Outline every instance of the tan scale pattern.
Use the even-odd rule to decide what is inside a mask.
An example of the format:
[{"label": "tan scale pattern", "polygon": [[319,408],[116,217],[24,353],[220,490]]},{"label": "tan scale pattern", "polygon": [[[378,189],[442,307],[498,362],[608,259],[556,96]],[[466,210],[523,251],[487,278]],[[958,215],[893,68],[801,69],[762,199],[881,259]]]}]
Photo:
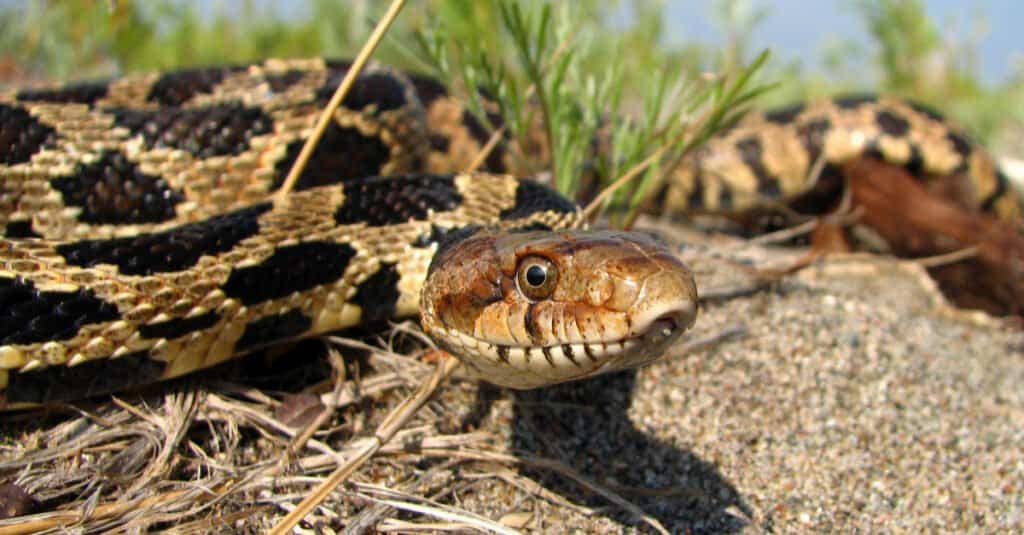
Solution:
[{"label": "tan scale pattern", "polygon": [[[833,98],[807,103],[799,114],[783,124],[768,121],[762,112],[750,113],[728,131],[711,139],[696,155],[683,162],[668,179],[668,187],[661,206],[665,212],[677,214],[698,211],[739,213],[754,208],[776,205],[807,191],[815,182],[812,172],[815,162],[801,138],[801,129],[816,121],[827,121],[821,145],[821,156],[827,164],[840,165],[875,148],[886,161],[900,165],[907,164],[916,148],[921,159],[923,176],[957,176],[962,185],[961,190],[973,194],[964,201],[977,207],[1000,191],[1000,180],[993,159],[982,147],[971,143],[968,158],[958,152],[947,136],[952,133],[970,141],[964,132],[950,122],[934,118],[896,97],[881,96],[844,109]],[[756,139],[763,147],[761,161],[780,195],[765,196],[758,193],[758,178],[737,147],[744,139]],[[992,212],[1003,218],[1015,218],[1021,215],[1020,203],[1003,183],[1003,194],[992,200]],[[885,110],[907,123],[906,133],[900,137],[887,134],[879,124],[876,115]],[[721,206],[720,197],[724,190],[731,193],[731,206]],[[689,200],[695,191],[701,194],[696,206]]]},{"label": "tan scale pattern", "polygon": [[[499,213],[514,206],[517,180],[509,175],[458,175],[455,182],[465,201],[453,211],[434,213],[430,220],[368,228],[366,224],[338,225],[334,219],[335,209],[345,201],[344,185],[328,186],[292,194],[287,201],[260,216],[260,233],[244,240],[231,250],[214,256],[204,256],[186,270],[149,276],[124,275],[108,264],[87,268],[67,265],[62,256],[54,250],[55,242],[0,239],[0,278],[22,278],[44,291],[74,291],[84,286],[93,290],[98,298],[116,304],[122,319],[84,326],[73,339],[0,347],[0,386],[6,386],[8,373],[29,371],[49,366],[81,364],[93,359],[150,349],[152,357],[169,364],[164,375],[166,379],[215,364],[238,354],[236,345],[247,323],[297,309],[314,321],[307,334],[331,331],[360,323],[362,310],[350,301],[361,283],[374,273],[381,262],[397,262],[403,279],[398,315],[413,315],[419,310],[419,291],[436,244],[413,252],[409,246],[418,236],[429,233],[431,225],[499,224]],[[346,243],[358,251],[339,280],[284,297],[245,307],[238,299],[227,298],[221,288],[234,268],[259,264],[281,247],[306,242]],[[221,319],[213,326],[173,340],[142,338],[137,326],[196,316],[215,310]],[[500,222],[511,227],[543,221],[561,228],[578,225],[578,214],[536,214],[523,219]]]},{"label": "tan scale pattern", "polygon": [[[297,193],[260,217],[261,231],[225,253],[203,257],[180,272],[127,277],[108,264],[89,268],[68,266],[54,248],[59,243],[154,232],[218,215],[266,199],[288,145],[307,136],[320,110],[314,94],[328,79],[325,60],[269,60],[226,75],[217,86],[182,103],[181,108],[195,108],[233,101],[260,108],[271,117],[272,131],[250,139],[248,149],[239,154],[198,159],[185,151],[166,148],[145,149],[142,138],[115,126],[109,107],[156,110],[158,104],[145,101],[160,73],[127,76],[110,82],[107,95],[94,105],[17,102],[15,90],[0,92],[0,104],[19,106],[58,133],[54,147],[34,153],[28,162],[0,167],[0,229],[9,222],[31,220],[33,230],[46,241],[0,239],[0,278],[30,280],[38,290],[69,292],[84,287],[118,308],[121,319],[82,327],[73,339],[0,347],[0,397],[11,375],[54,366],[75,366],[91,360],[149,350],[153,357],[168,363],[163,376],[172,377],[231,358],[248,322],[298,309],[313,320],[309,334],[357,324],[363,313],[351,300],[360,283],[372,276],[383,262],[395,262],[401,293],[396,313],[405,317],[419,312],[420,288],[436,247],[416,248],[410,245],[435,225],[496,224],[498,212],[515,204],[516,179],[498,175],[459,176],[455,181],[465,200],[453,211],[430,214],[428,220],[370,228],[360,224],[339,226],[333,220],[333,210],[344,201],[344,184]],[[663,204],[665,211],[722,210],[719,199],[728,191],[733,212],[794,197],[813,184],[811,155],[800,139],[800,127],[816,120],[828,120],[822,149],[826,162],[836,164],[860,155],[872,145],[889,161],[903,163],[916,146],[926,172],[942,175],[964,166],[965,191],[974,192],[972,203],[987,200],[1001,188],[990,156],[973,144],[967,163],[946,136],[957,128],[922,113],[897,98],[884,97],[845,110],[832,101],[812,102],[786,124],[767,123],[763,114],[753,113],[730,131],[711,140],[702,152],[676,169]],[[370,65],[366,75],[383,73],[402,83],[408,104],[391,111],[339,109],[334,123],[381,141],[389,150],[379,174],[411,172],[458,172],[475,158],[484,141],[464,124],[465,108],[445,94],[424,109],[406,75],[381,65]],[[184,196],[172,220],[143,224],[89,224],[79,221],[80,209],[66,204],[49,181],[97,158],[105,150],[117,150],[146,173],[163,179]],[[251,266],[270,256],[277,247],[312,240],[351,244],[358,252],[336,282],[247,307],[221,290],[233,267]],[[142,338],[138,326],[210,313],[218,312],[217,324],[172,340]],[[761,164],[773,178],[778,195],[766,198],[758,194],[758,177],[736,149],[738,141],[753,137],[762,144]],[[897,137],[883,134],[875,118],[879,109],[886,109],[908,122],[907,134]],[[578,214],[537,213],[530,219],[558,229],[579,225]],[[1019,213],[1019,203],[1008,193],[992,200],[993,211],[1008,218]],[[283,91],[274,91],[267,77],[290,73],[299,77]],[[551,327],[564,335],[572,334],[572,326],[551,320]],[[528,361],[533,350],[520,348],[508,357]],[[509,323],[510,333],[523,340],[524,325]],[[501,156],[506,170],[519,168],[506,152]],[[443,151],[431,146],[432,137],[445,139]],[[690,200],[696,190],[702,191],[695,207]]]}]

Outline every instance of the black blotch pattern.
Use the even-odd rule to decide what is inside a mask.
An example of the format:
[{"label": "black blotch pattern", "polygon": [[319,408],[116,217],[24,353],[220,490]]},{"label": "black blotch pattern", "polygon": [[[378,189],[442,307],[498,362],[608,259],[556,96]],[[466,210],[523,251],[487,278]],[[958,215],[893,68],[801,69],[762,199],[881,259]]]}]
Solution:
[{"label": "black blotch pattern", "polygon": [[188,101],[198,94],[211,93],[214,87],[220,83],[230,73],[245,70],[245,66],[228,66],[177,70],[163,74],[152,86],[146,100],[166,106],[178,106]]},{"label": "black blotch pattern", "polygon": [[373,177],[352,181],[345,184],[345,201],[335,212],[335,219],[338,224],[352,224],[361,222],[373,227],[426,220],[431,212],[442,212],[454,210],[464,199],[455,186],[453,177],[449,175],[420,174],[394,177]]},{"label": "black blotch pattern", "polygon": [[910,149],[911,153],[909,159],[904,165],[904,166],[908,172],[915,176],[921,176],[924,168],[924,158],[922,152],[917,144],[910,144]]},{"label": "black blotch pattern", "polygon": [[167,364],[150,358],[147,351],[139,351],[114,359],[106,358],[91,360],[74,367],[58,366],[44,368],[24,373],[11,374],[6,392],[6,402],[11,403],[39,403],[80,399],[110,393],[159,381]]},{"label": "black blotch pattern", "polygon": [[872,103],[877,101],[877,96],[872,94],[851,94],[837,97],[833,99],[834,104],[842,109],[853,109],[868,103]]},{"label": "black blotch pattern", "polygon": [[248,149],[252,137],[272,132],[274,121],[259,108],[248,107],[238,103],[231,103],[197,108],[168,108],[157,110],[145,110],[121,108],[107,110],[115,116],[116,124],[126,128],[133,133],[142,135],[146,149],[171,148],[185,151],[199,158],[228,155],[236,155]]},{"label": "black blotch pattern", "polygon": [[[360,74],[341,104],[349,109],[362,110],[371,105],[376,105],[378,111],[385,111],[401,108],[407,104],[406,87],[396,76],[385,73]],[[316,99],[327,102],[333,95],[348,69],[333,69],[329,72],[324,84],[316,93]]]},{"label": "black blotch pattern", "polygon": [[[489,141],[491,134],[468,109],[463,111],[461,121],[477,142],[482,146]],[[484,167],[481,170],[493,172],[504,172],[504,167],[503,158],[504,150],[499,142],[499,146],[494,149],[486,158]],[[503,119],[499,114],[493,113],[487,113],[487,119],[494,128],[500,128],[503,124]]]},{"label": "black blotch pattern", "polygon": [[876,122],[883,132],[888,135],[896,137],[904,137],[910,128],[910,124],[906,119],[888,110],[881,110],[876,113]]},{"label": "black blotch pattern", "polygon": [[496,351],[499,358],[501,360],[507,364],[509,363],[509,356],[510,350],[509,346],[501,345],[496,345]]},{"label": "black blotch pattern", "polygon": [[456,229],[441,227],[435,225],[431,225],[430,232],[420,235],[413,241],[411,245],[416,248],[426,248],[431,246],[436,243],[440,244],[444,242],[449,234],[455,231]]},{"label": "black blotch pattern", "polygon": [[222,289],[227,297],[238,299],[247,306],[287,296],[298,291],[302,291],[339,280],[356,252],[354,248],[347,244],[314,241],[281,247],[265,260],[257,265],[234,269]]},{"label": "black blotch pattern", "polygon": [[733,206],[733,194],[731,188],[722,187],[719,192],[717,204],[717,208],[724,210],[730,210]]},{"label": "black blotch pattern", "polygon": [[237,350],[244,350],[256,348],[280,341],[297,337],[309,330],[313,321],[298,310],[292,310],[281,314],[264,317],[247,324],[243,333],[236,345]]},{"label": "black blotch pattern", "polygon": [[940,122],[945,122],[945,117],[937,111],[929,106],[926,105],[919,102],[911,101],[906,101],[907,105],[917,112],[925,115],[931,119]]},{"label": "black blotch pattern", "polygon": [[329,76],[337,77],[339,79],[344,76],[351,67],[352,63],[351,61],[344,59],[338,59],[330,58],[325,60],[325,64],[328,71]]},{"label": "black blotch pattern", "polygon": [[61,193],[65,204],[83,208],[77,219],[82,222],[106,224],[127,223],[152,223],[166,221],[175,218],[175,208],[183,199],[183,195],[161,178],[143,173],[137,166],[120,153],[107,151],[91,164],[78,164],[69,175],[54,178],[50,182],[51,186]]},{"label": "black blotch pattern", "polygon": [[764,113],[764,119],[768,122],[779,124],[787,124],[797,117],[805,108],[804,102],[774,109]]},{"label": "black blotch pattern", "polygon": [[768,196],[778,196],[781,192],[777,180],[767,169],[764,164],[763,157],[763,147],[760,141],[757,137],[751,136],[738,141],[736,146],[743,160],[754,173],[757,180],[758,193]]},{"label": "black blotch pattern", "polygon": [[408,76],[413,86],[414,90],[422,105],[427,108],[436,100],[448,95],[447,90],[443,84],[435,78],[414,74],[409,74]]},{"label": "black blotch pattern", "polygon": [[438,248],[434,255],[428,268],[428,277],[434,273],[435,267],[444,262],[441,262],[448,250],[455,245],[469,238],[485,228],[478,225],[468,225],[460,228],[447,230],[438,242]]},{"label": "black blotch pattern", "polygon": [[[844,176],[841,169],[831,164],[825,164],[817,179],[809,191],[804,192],[786,202],[796,212],[802,214],[824,214],[834,209],[836,203],[842,196],[845,189]],[[780,224],[774,222],[766,226],[765,230],[774,230],[788,225],[784,223]]]},{"label": "black blotch pattern", "polygon": [[16,100],[23,101],[62,103],[74,103],[92,105],[107,96],[109,84],[105,81],[70,84],[62,87],[52,88],[28,89],[19,91],[16,96]]},{"label": "black blotch pattern", "polygon": [[887,160],[878,143],[877,139],[870,139],[864,146],[863,153],[866,157],[875,159],[879,161],[886,162]]},{"label": "black blotch pattern", "polygon": [[213,326],[220,320],[220,316],[213,310],[203,314],[191,317],[177,318],[157,323],[141,325],[139,327],[139,333],[143,338],[150,339],[157,339],[161,338],[174,339],[196,331],[200,330]]},{"label": "black blotch pattern", "polygon": [[262,203],[201,221],[184,225],[162,232],[102,240],[87,240],[59,245],[57,251],[69,265],[89,267],[101,264],[114,264],[123,275],[149,275],[155,273],[178,271],[192,266],[202,255],[215,255],[229,250],[243,240],[259,233],[259,216],[271,209],[271,203]]},{"label": "black blotch pattern", "polygon": [[704,188],[703,171],[701,167],[697,166],[696,172],[694,177],[693,188],[687,196],[686,204],[689,209],[694,210],[704,208],[705,199],[704,198],[705,192]]},{"label": "black blotch pattern", "polygon": [[487,131],[477,118],[467,109],[462,112],[462,117],[461,121],[465,126],[474,139],[480,143],[485,143],[489,138]]},{"label": "black blotch pattern", "polygon": [[528,224],[507,229],[506,232],[511,233],[523,233],[539,231],[551,231],[552,229],[550,226],[539,222],[532,222]]},{"label": "black blotch pattern", "polygon": [[797,129],[798,135],[805,149],[809,154],[811,163],[815,162],[820,155],[825,141],[825,137],[827,133],[832,127],[831,122],[828,118],[823,117],[810,120],[801,124]]},{"label": "black blotch pattern", "polygon": [[444,153],[448,151],[450,147],[450,139],[446,136],[432,133],[427,137],[433,151]]},{"label": "black blotch pattern", "polygon": [[400,294],[398,284],[400,277],[395,263],[382,262],[378,270],[359,285],[356,293],[351,301],[360,306],[363,312],[362,320],[367,321],[381,321],[393,317]]},{"label": "black blotch pattern", "polygon": [[9,221],[5,227],[4,236],[11,238],[37,238],[41,236],[34,231],[32,227],[32,221],[29,221]]},{"label": "black blotch pattern", "polygon": [[[946,138],[951,144],[954,151],[961,156],[961,160],[954,171],[954,173],[962,173],[966,172],[969,166],[970,158],[973,148],[973,144],[964,136],[950,129],[946,134]],[[995,197],[991,197],[989,204],[994,201]],[[1006,183],[999,186],[1005,187]]]},{"label": "black blotch pattern", "polygon": [[972,144],[967,138],[960,134],[951,130],[946,133],[947,140],[952,144],[954,150],[965,160],[969,157],[973,149]]},{"label": "black blotch pattern", "polygon": [[73,292],[42,291],[36,288],[33,282],[17,278],[0,278],[0,345],[40,343],[53,340],[67,340],[73,338],[82,326],[116,320],[120,317],[116,306],[97,297],[92,290],[83,289]]},{"label": "black blotch pattern", "polygon": [[265,79],[273,92],[280,93],[285,91],[305,77],[306,73],[301,70],[289,70],[282,73],[265,75]]},{"label": "black blotch pattern", "polygon": [[577,210],[577,206],[551,188],[547,186],[531,180],[520,180],[517,186],[515,205],[508,209],[501,211],[499,215],[501,220],[506,220],[524,218],[538,212],[549,211],[566,214],[572,213]]},{"label": "black blotch pattern", "polygon": [[980,204],[980,208],[985,211],[992,211],[997,200],[1006,194],[1010,186],[1010,179],[1005,174],[998,170],[997,170],[995,175],[996,183],[996,189],[987,198],[982,200]]},{"label": "black blotch pattern", "polygon": [[55,129],[38,121],[25,110],[19,107],[0,104],[0,164],[13,165],[29,161],[33,155],[42,148],[51,144],[56,140],[57,136]]},{"label": "black blotch pattern", "polygon": [[[363,136],[356,128],[343,128],[332,122],[327,128],[295,186],[294,191],[300,191],[320,186],[340,183],[358,177],[374,176],[381,173],[381,168],[390,160],[390,150],[379,138]],[[275,166],[276,175],[270,189],[275,190],[280,187],[301,151],[305,139],[294,141],[287,146],[286,154]]]}]

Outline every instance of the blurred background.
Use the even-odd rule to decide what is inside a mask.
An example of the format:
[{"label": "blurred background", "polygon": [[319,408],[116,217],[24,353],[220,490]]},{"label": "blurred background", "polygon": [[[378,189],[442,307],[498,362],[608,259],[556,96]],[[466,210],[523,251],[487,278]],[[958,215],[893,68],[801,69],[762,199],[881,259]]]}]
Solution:
[{"label": "blurred background", "polygon": [[[1024,41],[1019,34],[1024,15],[1024,3],[1013,0],[843,0],[810,3],[801,0],[603,1],[576,1],[570,13],[576,39],[587,44],[584,65],[598,74],[613,61],[625,70],[626,94],[637,98],[643,91],[628,85],[661,68],[697,76],[728,71],[753,60],[763,49],[771,49],[772,57],[759,74],[759,80],[779,84],[758,101],[763,107],[809,97],[852,91],[892,92],[928,103],[960,122],[998,154],[1024,159]],[[116,76],[129,72],[287,56],[353,56],[388,3],[383,1],[290,0],[225,0],[209,2],[178,0],[0,0],[0,86]],[[416,31],[443,25],[450,42],[473,42],[499,56],[505,49],[493,2],[469,0],[419,0],[408,4],[377,55],[379,59],[406,68],[425,70],[408,45]]]}]

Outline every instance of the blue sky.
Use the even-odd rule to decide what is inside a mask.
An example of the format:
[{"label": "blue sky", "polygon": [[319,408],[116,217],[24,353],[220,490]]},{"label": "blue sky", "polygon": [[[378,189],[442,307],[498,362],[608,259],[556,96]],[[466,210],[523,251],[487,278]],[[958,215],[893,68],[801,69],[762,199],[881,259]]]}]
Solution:
[{"label": "blue sky", "polygon": [[[867,32],[853,7],[854,0],[740,0],[754,9],[766,9],[768,16],[749,37],[753,51],[771,47],[776,62],[799,60],[804,69],[811,72],[821,70],[824,49],[831,44],[851,40],[866,47],[870,42]],[[975,33],[977,22],[983,22],[983,30],[978,41],[978,73],[985,82],[998,84],[1013,73],[1024,72],[1024,11],[1024,0],[924,0],[927,12],[944,34],[962,42]],[[670,43],[693,39],[713,46],[724,42],[724,36],[715,19],[714,10],[719,0],[666,0],[666,27]],[[255,5],[265,7],[283,16],[309,16],[303,0],[255,0]],[[231,11],[242,5],[245,0],[218,0],[199,4],[204,9]],[[22,0],[0,0],[0,7],[9,7],[21,4]]]},{"label": "blue sky", "polygon": [[[799,60],[804,69],[812,72],[821,70],[823,54],[828,45],[851,40],[867,48],[870,43],[868,34],[854,7],[855,0],[739,0],[754,10],[767,10],[767,18],[758,25],[750,38],[753,52],[771,47],[776,62]],[[978,65],[977,72],[985,83],[999,83],[1016,72],[1024,71],[1024,0],[922,0],[927,12],[944,36],[962,42],[970,38],[977,38]],[[693,39],[713,46],[724,42],[724,36],[713,15],[720,0],[665,0],[666,28],[670,43]],[[262,4],[285,16],[305,16],[308,12],[301,7],[304,2],[288,0],[256,0],[257,5]],[[220,0],[212,5],[229,10],[243,0]],[[981,35],[976,35],[979,22],[982,26]],[[622,0],[621,5],[628,6],[630,0]]]},{"label": "blue sky", "polygon": [[[805,69],[813,71],[822,69],[823,52],[828,45],[843,40],[853,40],[866,47],[870,42],[867,31],[853,6],[854,2],[849,0],[816,1],[812,0],[748,0],[747,4],[754,9],[767,9],[767,17],[749,37],[753,50],[771,48],[776,61],[799,60]],[[978,23],[982,23],[982,32],[978,39],[978,73],[986,83],[999,83],[1015,72],[1024,72],[1024,0],[924,0],[925,9],[944,35],[963,42],[975,34]],[[693,40],[714,44],[723,42],[725,36],[715,22],[714,2],[706,0],[669,0],[666,4],[666,28],[670,28],[670,42],[677,40]]]}]

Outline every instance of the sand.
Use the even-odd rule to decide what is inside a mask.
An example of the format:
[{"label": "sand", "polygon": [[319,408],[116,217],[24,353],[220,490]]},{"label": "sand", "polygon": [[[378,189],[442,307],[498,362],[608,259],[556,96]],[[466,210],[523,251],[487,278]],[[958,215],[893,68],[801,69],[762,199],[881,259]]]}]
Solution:
[{"label": "sand", "polygon": [[[886,258],[858,255],[825,259],[764,289],[704,304],[690,339],[736,334],[703,350],[674,356],[638,371],[605,376],[586,382],[522,393],[488,387],[463,379],[451,380],[394,444],[408,453],[392,451],[369,461],[316,512],[301,532],[360,532],[360,525],[403,532],[414,524],[446,521],[380,506],[381,499],[412,503],[423,498],[529,533],[653,532],[655,522],[671,533],[850,532],[1001,532],[1024,531],[1024,336],[1007,322],[948,308],[919,266]],[[167,503],[157,524],[125,517],[150,529],[186,523],[199,531],[261,531],[279,520],[317,481],[296,468],[328,450],[340,451],[356,437],[366,436],[406,389],[386,389],[342,410],[320,439],[327,449],[310,446],[286,474],[249,490],[238,490],[215,506],[173,516]],[[206,392],[222,395],[216,380],[200,378],[194,393],[198,419],[172,451],[173,466],[153,481],[154,488],[191,488],[239,480],[247,467],[279,457],[288,442],[271,431],[245,432],[246,419],[215,463],[194,452],[218,450],[204,429],[223,426]],[[804,251],[751,246],[735,240],[686,233],[682,255],[692,266],[704,295],[727,293],[750,286],[749,267],[788,266]],[[38,453],[58,421],[7,436],[28,449],[4,453],[10,459]],[[633,512],[565,476],[572,473],[633,504]],[[42,480],[27,470],[14,479],[37,494]],[[510,454],[515,459],[466,460],[457,452]],[[305,473],[320,478],[332,465],[320,464]],[[237,463],[230,478],[211,466]],[[431,440],[463,440],[431,451]],[[68,468],[67,459],[48,468],[53,474]],[[647,523],[636,516],[637,509],[651,518]],[[164,415],[173,401],[154,411]]]}]

